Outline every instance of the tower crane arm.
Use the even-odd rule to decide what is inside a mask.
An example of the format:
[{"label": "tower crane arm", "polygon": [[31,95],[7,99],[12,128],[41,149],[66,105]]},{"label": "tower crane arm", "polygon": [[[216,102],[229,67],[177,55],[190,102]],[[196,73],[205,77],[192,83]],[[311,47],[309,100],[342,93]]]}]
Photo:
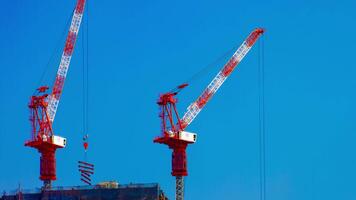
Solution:
[{"label": "tower crane arm", "polygon": [[47,112],[49,116],[50,121],[53,122],[55,117],[59,102],[62,92],[72,56],[77,37],[81,22],[83,15],[84,8],[86,0],[78,0],[74,11],[69,31],[66,40],[59,67],[57,73],[52,91],[52,92],[48,97],[48,103]]},{"label": "tower crane arm", "polygon": [[182,131],[192,122],[207,103],[221,86],[228,77],[245,56],[249,51],[260,36],[263,34],[264,30],[260,28],[258,28],[253,31],[241,45],[229,60],[213,79],[200,96],[188,107],[186,112],[180,120],[181,126]]}]

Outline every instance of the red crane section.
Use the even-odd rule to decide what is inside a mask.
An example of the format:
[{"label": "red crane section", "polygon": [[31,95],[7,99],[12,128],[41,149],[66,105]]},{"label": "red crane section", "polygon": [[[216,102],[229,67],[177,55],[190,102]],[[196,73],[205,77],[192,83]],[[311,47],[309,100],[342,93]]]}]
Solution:
[{"label": "red crane section", "polygon": [[78,0],[76,4],[68,34],[65,44],[59,67],[52,91],[49,95],[45,92],[50,88],[46,86],[43,86],[37,89],[38,93],[31,97],[29,105],[30,113],[30,119],[32,128],[31,139],[25,142],[25,146],[36,148],[41,155],[40,162],[40,178],[44,183],[44,188],[50,188],[52,180],[56,180],[56,174],[55,151],[59,148],[64,148],[66,144],[66,139],[62,137],[54,135],[52,126],[62,92],[66,76],[74,49],[83,14],[85,4],[86,0]]},{"label": "red crane section", "polygon": [[176,200],[183,200],[184,196],[184,186],[183,177],[188,175],[187,167],[186,150],[188,144],[195,143],[197,135],[196,134],[185,131],[185,129],[195,118],[224,82],[249,51],[260,36],[263,34],[264,30],[259,27],[252,32],[236,51],[230,59],[218,73],[198,98],[188,107],[186,112],[180,120],[176,107],[177,99],[175,96],[179,93],[179,91],[189,84],[183,84],[178,86],[176,90],[160,95],[159,99],[157,103],[160,108],[160,112],[162,135],[154,139],[154,143],[166,144],[169,148],[173,150],[172,157],[172,170],[171,174],[176,177]]}]

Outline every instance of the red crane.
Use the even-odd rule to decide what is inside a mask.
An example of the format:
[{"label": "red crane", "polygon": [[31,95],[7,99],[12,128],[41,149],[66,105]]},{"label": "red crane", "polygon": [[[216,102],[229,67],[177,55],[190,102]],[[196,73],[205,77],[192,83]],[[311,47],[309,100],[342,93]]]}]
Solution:
[{"label": "red crane", "polygon": [[84,10],[86,0],[77,0],[76,6],[74,10],[70,27],[66,40],[57,75],[51,93],[47,95],[46,91],[50,88],[47,86],[42,86],[37,89],[37,94],[31,97],[29,105],[30,111],[30,119],[32,127],[31,139],[25,142],[25,146],[36,148],[41,155],[40,162],[40,178],[44,183],[44,188],[50,188],[52,180],[56,180],[56,174],[55,151],[59,148],[64,148],[66,144],[66,138],[55,135],[53,131],[52,126],[58,106],[61,95],[73,52],[81,22]]},{"label": "red crane", "polygon": [[249,51],[260,36],[264,33],[264,29],[258,28],[251,33],[211,82],[203,92],[187,109],[186,113],[180,119],[176,108],[177,98],[175,97],[179,92],[189,84],[183,84],[179,86],[173,91],[160,95],[159,99],[157,103],[160,108],[160,112],[162,135],[154,139],[154,143],[166,144],[169,148],[173,150],[172,157],[172,170],[171,174],[176,177],[176,200],[184,200],[184,181],[183,177],[188,175],[187,166],[186,149],[188,145],[196,142],[197,134],[185,131],[186,127],[191,123],[228,77]]}]

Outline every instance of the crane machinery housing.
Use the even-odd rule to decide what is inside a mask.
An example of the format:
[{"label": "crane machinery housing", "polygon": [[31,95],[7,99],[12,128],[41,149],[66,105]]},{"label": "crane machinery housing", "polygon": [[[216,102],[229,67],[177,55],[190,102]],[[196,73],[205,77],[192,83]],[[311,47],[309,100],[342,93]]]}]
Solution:
[{"label": "crane machinery housing", "polygon": [[157,102],[160,108],[161,128],[161,136],[155,138],[153,142],[167,145],[171,149],[173,150],[172,157],[172,170],[171,174],[176,177],[176,200],[184,200],[184,179],[183,177],[188,175],[186,149],[188,145],[196,142],[197,134],[185,131],[185,130],[192,122],[229,76],[236,67],[242,60],[258,39],[264,32],[263,28],[258,28],[253,31],[250,34],[233,55],[213,79],[196,101],[189,105],[185,113],[181,119],[179,116],[176,107],[177,100],[176,95],[184,88],[189,85],[186,83],[180,85],[172,91],[161,95],[160,96]]},{"label": "crane machinery housing", "polygon": [[37,89],[36,95],[32,96],[29,103],[30,113],[30,120],[32,128],[31,138],[25,142],[25,146],[36,148],[41,155],[40,162],[40,178],[44,183],[44,188],[50,188],[52,181],[56,180],[56,172],[55,151],[59,148],[64,148],[66,145],[66,138],[54,134],[52,126],[56,113],[61,95],[63,90],[64,84],[69,67],[83,15],[86,0],[77,0],[77,2],[73,14],[69,31],[66,40],[60,63],[52,90],[53,91],[49,94],[45,92],[50,88],[47,86],[42,86]]}]

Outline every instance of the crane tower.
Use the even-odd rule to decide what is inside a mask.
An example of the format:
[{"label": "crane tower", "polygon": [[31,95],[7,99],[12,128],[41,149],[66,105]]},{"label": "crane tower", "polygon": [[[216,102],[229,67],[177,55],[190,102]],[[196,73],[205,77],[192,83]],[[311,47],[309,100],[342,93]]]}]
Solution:
[{"label": "crane tower", "polygon": [[50,188],[52,181],[56,180],[56,170],[55,151],[59,148],[64,148],[66,145],[66,138],[55,135],[52,126],[56,113],[66,77],[74,49],[83,14],[86,0],[77,0],[70,27],[66,40],[60,63],[52,90],[53,91],[49,94],[45,92],[50,88],[47,86],[42,86],[37,89],[37,93],[30,98],[29,108],[30,110],[30,120],[32,128],[31,138],[25,142],[25,146],[36,148],[41,155],[40,160],[40,178],[44,183],[44,188]]},{"label": "crane tower", "polygon": [[172,170],[171,174],[176,177],[176,200],[184,200],[184,176],[188,176],[186,149],[188,145],[196,142],[197,134],[185,131],[186,127],[192,122],[229,76],[236,67],[242,60],[252,47],[257,40],[264,32],[262,28],[257,28],[252,32],[218,73],[198,98],[189,106],[181,119],[179,116],[176,107],[177,100],[176,95],[184,88],[189,85],[187,83],[180,85],[174,90],[161,95],[160,96],[157,102],[160,108],[161,127],[162,131],[161,136],[155,138],[153,142],[167,145],[171,149],[173,150],[172,155]]}]

